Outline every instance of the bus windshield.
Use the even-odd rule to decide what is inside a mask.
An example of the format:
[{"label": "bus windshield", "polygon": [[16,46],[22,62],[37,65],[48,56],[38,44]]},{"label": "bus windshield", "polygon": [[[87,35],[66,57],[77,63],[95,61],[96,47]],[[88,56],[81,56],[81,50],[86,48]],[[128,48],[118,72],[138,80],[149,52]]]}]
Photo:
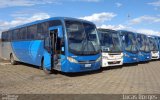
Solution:
[{"label": "bus windshield", "polygon": [[119,36],[117,32],[115,31],[110,30],[104,31],[106,30],[100,30],[100,35],[101,33],[100,38],[100,40],[102,48],[102,51],[105,52],[122,52],[121,47]]},{"label": "bus windshield", "polygon": [[125,50],[129,52],[136,53],[138,52],[137,46],[136,39],[135,35],[133,33],[127,32],[127,35],[126,33],[124,39],[125,37],[124,45],[125,43]]},{"label": "bus windshield", "polygon": [[160,52],[160,37],[158,37],[158,38],[159,50]]},{"label": "bus windshield", "polygon": [[65,22],[67,35],[68,39],[68,43],[69,51],[74,54],[79,55],[91,55],[98,54],[100,51],[100,47],[98,39],[97,32],[95,25],[85,22],[76,21],[66,20]]},{"label": "bus windshield", "polygon": [[149,38],[150,42],[150,50],[153,51],[158,51],[158,47],[156,41],[156,39],[152,37]]},{"label": "bus windshield", "polygon": [[149,45],[149,41],[146,35],[140,34],[137,36],[137,38],[139,49],[140,51],[145,52],[150,52]]}]

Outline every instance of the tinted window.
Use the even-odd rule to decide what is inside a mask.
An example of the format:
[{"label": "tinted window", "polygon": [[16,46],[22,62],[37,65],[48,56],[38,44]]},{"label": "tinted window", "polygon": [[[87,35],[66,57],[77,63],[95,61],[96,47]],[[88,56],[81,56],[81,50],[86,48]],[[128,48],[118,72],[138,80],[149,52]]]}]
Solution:
[{"label": "tinted window", "polygon": [[49,27],[55,26],[59,26],[63,24],[62,23],[60,20],[54,20],[49,22]]},{"label": "tinted window", "polygon": [[11,39],[10,40],[11,36],[11,35],[9,31],[5,32],[2,32],[2,41],[9,42]]},{"label": "tinted window", "polygon": [[21,39],[25,40],[27,36],[26,32],[27,34],[27,32],[26,28],[21,28],[20,31]]},{"label": "tinted window", "polygon": [[10,41],[13,39],[11,39],[12,37],[12,31],[8,31],[7,35],[8,33],[7,37],[9,38],[6,40]]},{"label": "tinted window", "polygon": [[2,41],[5,41],[5,32],[2,32]]},{"label": "tinted window", "polygon": [[43,22],[45,23],[41,23],[37,25],[37,38],[40,39],[45,39],[43,38],[48,36],[48,29],[49,27],[48,22]]},{"label": "tinted window", "polygon": [[12,32],[13,36],[12,34],[12,40],[18,40],[18,37],[19,29],[13,30],[13,34]]},{"label": "tinted window", "polygon": [[37,25],[31,25],[33,26],[29,26],[27,29],[27,39],[35,39],[37,34]]}]

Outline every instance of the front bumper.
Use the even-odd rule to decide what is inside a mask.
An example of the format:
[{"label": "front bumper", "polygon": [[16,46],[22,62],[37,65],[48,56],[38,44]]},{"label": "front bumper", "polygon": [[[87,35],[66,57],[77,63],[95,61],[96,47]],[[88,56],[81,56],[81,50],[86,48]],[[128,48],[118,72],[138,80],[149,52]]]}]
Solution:
[{"label": "front bumper", "polygon": [[101,63],[101,61],[92,63],[80,64],[82,63],[74,63],[67,61],[62,65],[61,71],[63,72],[70,73],[81,72],[92,71],[100,69]]},{"label": "front bumper", "polygon": [[159,52],[157,53],[152,53],[151,55],[151,59],[159,59]]},{"label": "front bumper", "polygon": [[136,57],[124,57],[123,62],[124,63],[137,63],[138,62],[138,58]]},{"label": "front bumper", "polygon": [[123,63],[123,59],[116,59],[118,60],[114,59],[116,60],[103,59],[102,60],[102,67],[112,66],[116,66],[124,64]]}]

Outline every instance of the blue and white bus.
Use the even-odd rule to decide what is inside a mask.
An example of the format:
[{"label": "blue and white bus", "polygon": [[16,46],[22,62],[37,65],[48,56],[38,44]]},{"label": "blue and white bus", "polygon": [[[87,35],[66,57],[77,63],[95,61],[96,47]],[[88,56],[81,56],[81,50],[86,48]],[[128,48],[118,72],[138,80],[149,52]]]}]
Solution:
[{"label": "blue and white bus", "polygon": [[98,32],[100,40],[102,52],[102,65],[101,65],[102,67],[113,66],[122,65],[123,63],[123,55],[120,39],[120,37],[117,31],[108,29],[104,29],[100,28],[99,30],[98,28]]},{"label": "blue and white bus", "polygon": [[87,71],[96,70],[100,69],[101,59],[101,50],[98,36],[96,26],[91,22],[83,20],[71,18],[61,17],[56,17],[54,18],[47,19],[45,20],[37,21],[16,27],[3,32],[2,33],[2,42],[1,46],[2,50],[2,57],[8,59],[10,59],[11,64],[16,64],[16,61],[34,65],[39,66],[46,72],[50,74],[53,69],[56,70],[64,72],[82,72]]},{"label": "blue and white bus", "polygon": [[159,59],[159,55],[160,57],[158,47],[158,42],[156,38],[156,36],[149,36],[148,35],[150,44],[151,56],[152,58],[150,59]]},{"label": "blue and white bus", "polygon": [[151,59],[151,52],[149,46],[149,37],[148,39],[147,35],[139,33],[137,33],[137,42],[139,53],[138,58],[139,62],[141,62],[150,61]]},{"label": "blue and white bus", "polygon": [[137,45],[136,34],[132,32],[123,30],[119,30],[119,33],[121,37],[122,47],[124,55],[123,58],[123,63],[137,63],[138,61],[138,49]]}]

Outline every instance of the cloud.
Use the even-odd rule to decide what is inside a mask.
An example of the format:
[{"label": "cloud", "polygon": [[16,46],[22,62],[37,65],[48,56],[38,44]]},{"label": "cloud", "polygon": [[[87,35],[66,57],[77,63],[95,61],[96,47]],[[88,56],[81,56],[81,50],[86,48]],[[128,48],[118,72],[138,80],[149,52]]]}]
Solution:
[{"label": "cloud", "polygon": [[81,17],[80,19],[82,19],[94,22],[102,23],[106,21],[109,21],[116,16],[116,14],[111,12],[104,12],[100,13],[97,13],[93,14],[90,16]]},{"label": "cloud", "polygon": [[1,0],[0,3],[0,8],[10,7],[21,6],[32,6],[42,4],[50,4],[55,3],[53,4],[58,4],[59,2],[55,0]]},{"label": "cloud", "polygon": [[160,35],[160,32],[150,29],[137,29],[136,32],[141,33],[143,33],[149,35]]},{"label": "cloud", "polygon": [[140,16],[142,17],[135,18],[131,20],[130,21],[131,24],[138,24],[143,22],[147,23],[146,22],[156,23],[160,22],[160,17],[156,16],[158,17],[150,16]]},{"label": "cloud", "polygon": [[160,10],[160,0],[158,0],[154,2],[146,3],[152,6],[154,6],[154,10]]},{"label": "cloud", "polygon": [[118,6],[118,8],[122,6],[122,3],[117,2],[116,4],[115,2],[116,6],[117,8]]},{"label": "cloud", "polygon": [[126,29],[130,28],[121,24],[117,25],[107,25],[103,24],[103,25],[97,27],[100,28],[111,29],[116,30],[120,30]]},{"label": "cloud", "polygon": [[160,37],[160,32],[158,31],[157,31],[150,29],[136,29],[132,27],[126,26],[121,24],[117,25],[104,25],[106,24],[99,26],[97,27],[100,28],[110,29],[117,30],[126,30],[134,32],[141,33],[149,35],[159,35]]},{"label": "cloud", "polygon": [[46,13],[36,13],[30,17],[18,17],[13,19],[15,20],[9,21],[0,21],[0,31],[13,27],[23,24],[37,20],[40,20],[45,19],[51,17]]},{"label": "cloud", "polygon": [[103,0],[73,0],[71,1],[75,1],[88,2],[99,2]]},{"label": "cloud", "polygon": [[160,7],[160,0],[156,0],[158,1],[148,3],[148,4],[156,7]]}]

